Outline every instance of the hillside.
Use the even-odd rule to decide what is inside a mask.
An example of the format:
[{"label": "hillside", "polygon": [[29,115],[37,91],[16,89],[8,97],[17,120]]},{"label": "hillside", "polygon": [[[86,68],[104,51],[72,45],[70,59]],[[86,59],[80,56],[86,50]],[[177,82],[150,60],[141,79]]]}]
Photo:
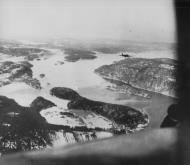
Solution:
[{"label": "hillside", "polygon": [[176,65],[176,61],[171,59],[163,58],[148,59],[140,58],[129,58],[116,62],[110,65],[105,65],[100,67],[95,70],[95,73],[99,74],[100,76],[116,85],[111,88],[118,91],[120,91],[125,92],[131,94],[137,95],[145,97],[151,97],[151,92],[155,92],[170,96],[175,97],[176,80],[175,79]]}]

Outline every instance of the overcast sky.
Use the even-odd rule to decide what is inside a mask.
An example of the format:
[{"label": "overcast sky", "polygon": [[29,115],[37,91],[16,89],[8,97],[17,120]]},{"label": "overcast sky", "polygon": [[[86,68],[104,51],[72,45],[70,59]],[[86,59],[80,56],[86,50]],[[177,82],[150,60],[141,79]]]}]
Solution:
[{"label": "overcast sky", "polygon": [[105,38],[134,40],[151,41],[160,41],[173,42],[175,39],[175,21],[172,0],[0,0],[0,37],[12,39],[35,39],[40,38],[44,39],[49,38],[64,37],[68,37],[86,39],[101,39]]}]

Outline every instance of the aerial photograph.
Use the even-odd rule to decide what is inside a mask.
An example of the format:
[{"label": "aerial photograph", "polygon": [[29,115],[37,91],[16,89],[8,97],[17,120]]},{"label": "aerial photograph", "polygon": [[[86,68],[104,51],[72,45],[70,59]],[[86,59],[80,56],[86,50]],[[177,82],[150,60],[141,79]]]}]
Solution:
[{"label": "aerial photograph", "polygon": [[145,135],[152,130],[167,127],[174,127],[178,125],[177,116],[175,119],[175,105],[177,101],[176,90],[176,69],[177,65],[176,48],[176,34],[173,0],[99,0],[95,1],[91,0],[0,0],[0,119],[0,153],[1,157],[8,155],[22,152],[52,150],[59,148],[63,149],[73,145],[89,143],[103,139],[111,139],[124,136],[126,138],[139,133]]}]

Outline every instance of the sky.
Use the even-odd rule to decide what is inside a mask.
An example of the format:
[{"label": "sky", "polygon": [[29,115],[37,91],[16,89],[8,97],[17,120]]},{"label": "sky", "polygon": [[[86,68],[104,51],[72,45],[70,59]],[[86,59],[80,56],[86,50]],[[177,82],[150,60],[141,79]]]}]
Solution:
[{"label": "sky", "polygon": [[68,37],[80,39],[107,39],[126,40],[166,42],[175,42],[175,15],[173,9],[173,0],[0,0],[0,38],[15,39],[22,39],[26,40],[35,39],[61,38]]}]

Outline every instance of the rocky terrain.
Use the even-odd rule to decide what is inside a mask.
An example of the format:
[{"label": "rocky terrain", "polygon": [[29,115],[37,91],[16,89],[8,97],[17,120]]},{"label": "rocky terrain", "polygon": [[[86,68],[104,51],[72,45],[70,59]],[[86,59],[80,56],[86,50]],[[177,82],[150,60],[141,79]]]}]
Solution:
[{"label": "rocky terrain", "polygon": [[176,61],[171,59],[163,58],[148,59],[138,58],[127,58],[127,59],[116,62],[110,65],[108,65],[102,66],[95,70],[95,72],[107,80],[111,81],[114,84],[111,88],[111,89],[130,94],[137,95],[144,97],[150,98],[151,96],[151,92],[155,92],[170,96],[175,97],[176,82],[175,77],[176,65]]},{"label": "rocky terrain", "polygon": [[113,104],[101,102],[99,101],[94,101],[81,96],[76,92],[71,89],[62,87],[56,87],[51,90],[51,94],[62,99],[70,100],[70,101],[67,106],[68,106],[68,109],[81,109],[87,111],[91,111],[95,113],[105,117],[112,121],[112,122],[116,124],[115,130],[119,129],[127,132],[130,131],[137,129],[140,126],[146,126],[148,122],[148,116],[145,114],[130,107],[126,106]]},{"label": "rocky terrain", "polygon": [[46,130],[45,119],[40,116],[38,112],[31,108],[27,107],[23,107],[19,105],[12,99],[2,96],[0,96],[0,105],[1,109],[0,114],[0,137],[1,141],[0,146],[0,150],[1,154],[5,154],[18,151],[22,151],[35,149],[39,149],[45,147],[47,143],[51,143],[47,133],[52,131]]},{"label": "rocky terrain", "polygon": [[51,53],[50,52],[46,50],[40,48],[26,47],[10,47],[6,45],[7,46],[0,46],[0,53],[3,54],[4,54],[16,57],[24,57],[24,60],[32,61],[32,60],[41,58],[42,57],[46,56]]},{"label": "rocky terrain", "polygon": [[68,61],[71,62],[75,62],[79,60],[86,60],[84,59],[88,60],[91,59],[95,59],[96,57],[94,52],[88,50],[82,49],[66,48],[64,48],[65,55],[66,54],[68,55],[64,58]]},{"label": "rocky terrain", "polygon": [[36,89],[41,89],[40,83],[38,79],[33,78],[32,68],[31,70],[32,65],[28,62],[24,61],[25,62],[18,62],[6,61],[4,62],[0,62],[0,87],[6,85],[10,84],[14,82],[23,82],[31,86]]},{"label": "rocky terrain", "polygon": [[[37,150],[45,148],[49,146],[53,146],[70,143],[82,142],[94,139],[101,137],[101,132],[93,132],[97,129],[90,129],[86,127],[74,127],[59,125],[55,125],[47,123],[46,119],[40,115],[40,111],[55,106],[55,104],[41,97],[36,98],[31,104],[30,107],[24,107],[19,105],[15,101],[4,96],[0,96],[0,142],[1,140],[0,147],[0,153],[4,155],[4,154],[21,151]],[[64,118],[70,117],[73,113],[63,113]],[[98,130],[101,131],[101,129]]]},{"label": "rocky terrain", "polygon": [[[33,101],[29,107],[24,107],[15,102],[15,101],[4,96],[0,96],[0,138],[1,142],[0,147],[0,153],[5,154],[20,151],[37,150],[45,148],[49,146],[54,146],[62,144],[81,142],[87,141],[107,136],[112,136],[112,134],[124,133],[129,132],[144,126],[148,123],[147,115],[140,112],[130,107],[100,102],[90,100],[82,97],[72,90],[67,88],[54,88],[51,90],[51,94],[63,99],[67,99],[71,100],[68,104],[68,110],[63,110],[60,112],[64,120],[68,121],[70,120],[83,122],[84,124],[80,124],[80,123],[75,126],[64,124],[59,125],[55,124],[48,123],[46,119],[41,115],[41,112],[53,108],[57,108],[57,106],[52,102],[43,98],[44,97],[38,97]],[[107,118],[114,124],[108,129],[104,129],[104,126],[100,127],[89,127],[88,122],[85,124],[85,118],[82,118],[72,111],[73,109],[77,110],[80,109],[87,111],[91,111]],[[108,131],[107,133],[104,131]]]}]

